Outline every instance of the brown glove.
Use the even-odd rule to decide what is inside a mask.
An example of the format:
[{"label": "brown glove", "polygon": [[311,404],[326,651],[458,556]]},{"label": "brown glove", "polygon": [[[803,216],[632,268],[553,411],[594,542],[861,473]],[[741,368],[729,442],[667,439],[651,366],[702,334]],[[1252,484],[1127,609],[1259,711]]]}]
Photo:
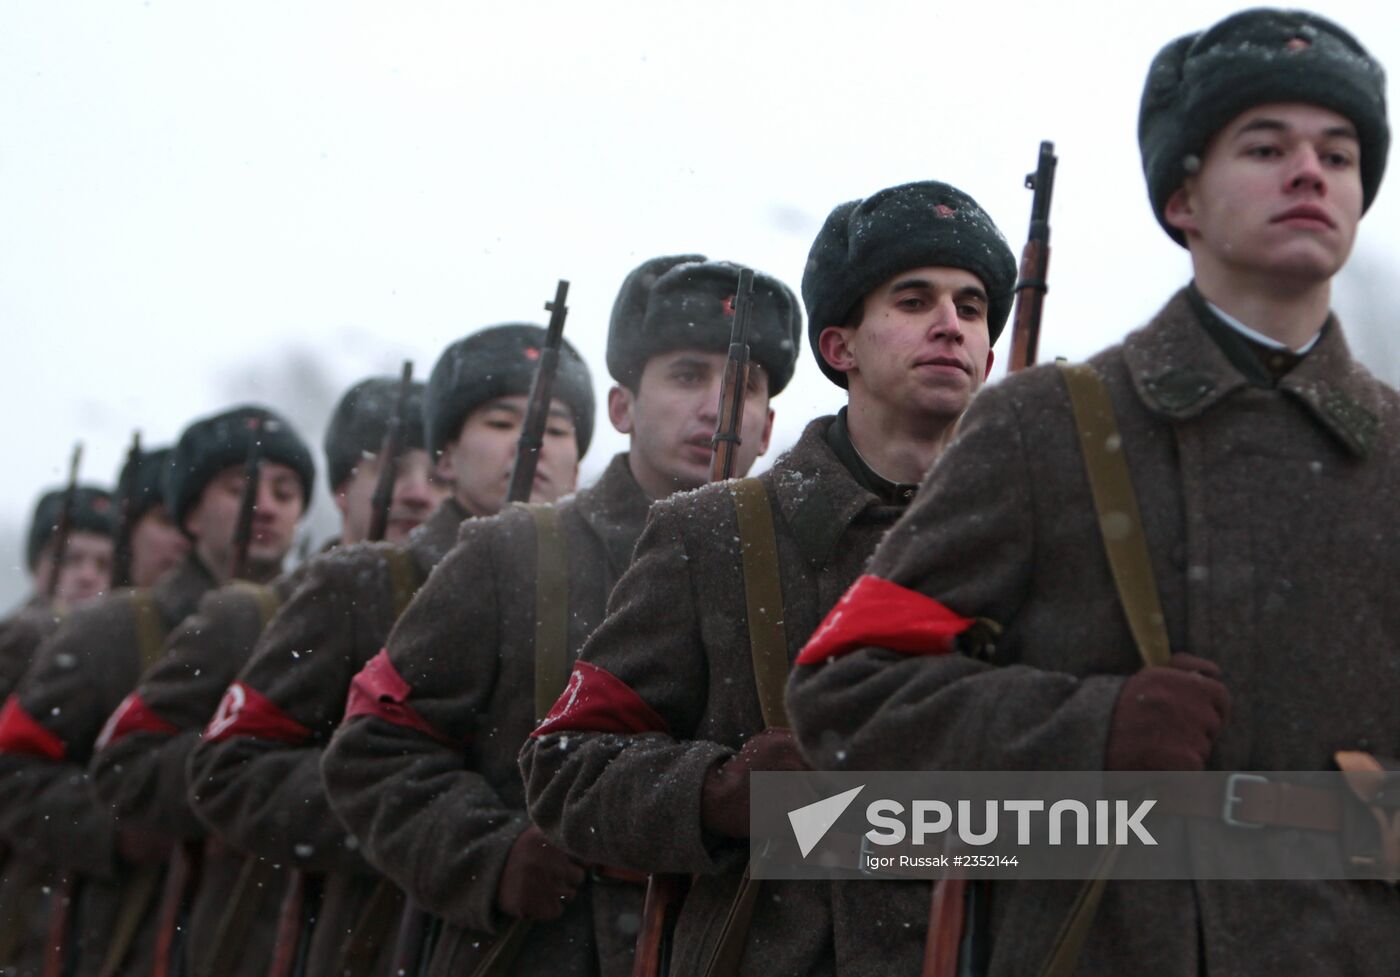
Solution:
[{"label": "brown glove", "polygon": [[1126,680],[1114,709],[1106,751],[1106,770],[1151,770],[1192,771],[1204,769],[1215,740],[1227,722],[1230,698],[1216,663],[1188,654],[1174,653],[1166,666],[1148,666]]},{"label": "brown glove", "polygon": [[500,911],[514,918],[541,921],[553,920],[562,915],[566,903],[576,895],[585,878],[584,868],[563,851],[548,841],[534,825],[530,825],[518,836],[510,851],[499,883],[496,899]]},{"label": "brown glove", "polygon": [[786,728],[768,728],[748,739],[737,754],[711,767],[707,774],[702,790],[701,814],[704,827],[714,834],[735,838],[749,837],[750,803],[749,772],[754,771],[801,771],[810,769],[802,758],[793,733]]}]

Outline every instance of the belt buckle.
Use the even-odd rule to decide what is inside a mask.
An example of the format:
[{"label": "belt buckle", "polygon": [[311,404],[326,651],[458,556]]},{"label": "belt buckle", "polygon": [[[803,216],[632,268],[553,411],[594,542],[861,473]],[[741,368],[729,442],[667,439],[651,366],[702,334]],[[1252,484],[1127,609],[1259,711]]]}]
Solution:
[{"label": "belt buckle", "polygon": [[1221,814],[1222,819],[1225,824],[1232,827],[1252,829],[1259,829],[1263,827],[1263,823],[1250,821],[1245,821],[1235,818],[1233,814],[1235,806],[1242,801],[1237,792],[1238,785],[1242,783],[1256,783],[1265,784],[1269,783],[1269,778],[1260,775],[1237,772],[1233,772],[1227,777]]}]

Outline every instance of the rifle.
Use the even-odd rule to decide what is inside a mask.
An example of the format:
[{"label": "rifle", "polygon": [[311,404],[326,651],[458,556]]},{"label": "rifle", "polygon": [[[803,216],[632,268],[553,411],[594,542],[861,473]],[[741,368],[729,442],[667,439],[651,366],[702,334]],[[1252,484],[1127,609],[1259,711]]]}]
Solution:
[{"label": "rifle", "polygon": [[[1057,158],[1051,141],[1041,141],[1036,171],[1027,175],[1024,185],[1033,191],[1032,212],[1027,242],[1023,249],[1016,292],[1010,372],[1018,372],[1035,364],[1045,294],[1048,290],[1049,214]],[[987,901],[986,882],[976,882],[950,875],[935,884],[931,906],[922,977],[954,977],[970,968],[974,972],[985,972],[985,962],[979,942],[985,940]]]},{"label": "rifle", "polygon": [[549,412],[553,385],[558,368],[563,329],[568,310],[565,304],[569,287],[569,281],[559,279],[554,300],[545,304],[545,309],[551,312],[545,343],[542,349],[529,396],[526,416],[520,437],[507,498],[510,502],[529,500]]},{"label": "rifle", "polygon": [[252,428],[252,440],[245,460],[243,493],[240,502],[239,513],[232,540],[233,548],[230,571],[230,579],[243,579],[247,573],[249,552],[253,531],[253,521],[259,489],[262,446],[263,420],[255,417],[250,423]]},{"label": "rifle", "polygon": [[368,541],[379,541],[384,538],[387,528],[400,458],[402,453],[404,413],[412,387],[413,364],[411,360],[404,360],[400,384],[394,409],[388,423],[379,454],[380,472],[372,498],[371,517],[367,537]]},{"label": "rifle", "polygon": [[83,449],[82,442],[77,442],[74,447],[70,460],[69,477],[63,496],[55,532],[51,560],[51,573],[46,585],[46,597],[52,601],[56,596],[72,530],[78,487],[78,475]]},{"label": "rifle", "polygon": [[1033,365],[1036,361],[1043,301],[1048,288],[1049,239],[1050,235],[1049,215],[1057,159],[1052,141],[1041,141],[1037,169],[1026,177],[1025,186],[1033,191],[1032,211],[1028,239],[1022,253],[1017,284],[1009,372],[1017,372]]},{"label": "rifle", "polygon": [[134,517],[137,504],[136,493],[140,482],[139,471],[143,456],[140,431],[133,431],[131,446],[128,451],[126,464],[124,469],[127,477],[119,488],[120,498],[119,523],[114,549],[113,588],[130,586],[132,582],[132,534],[134,530]]},{"label": "rifle", "polygon": [[737,457],[737,451],[742,442],[741,433],[749,366],[749,353],[748,338],[750,311],[753,297],[753,270],[743,267],[739,273],[739,280],[734,303],[734,316],[723,383],[716,431],[711,443],[713,454],[710,475],[711,482],[733,478]]},{"label": "rifle", "polygon": [[[738,448],[742,442],[742,424],[750,354],[748,343],[749,319],[753,295],[753,270],[741,268],[734,300],[734,316],[721,395],[717,428],[711,443],[713,452],[710,476],[712,482],[734,478]],[[687,888],[685,876],[654,874],[648,877],[632,973],[632,977],[661,977],[669,968],[670,932]]]}]

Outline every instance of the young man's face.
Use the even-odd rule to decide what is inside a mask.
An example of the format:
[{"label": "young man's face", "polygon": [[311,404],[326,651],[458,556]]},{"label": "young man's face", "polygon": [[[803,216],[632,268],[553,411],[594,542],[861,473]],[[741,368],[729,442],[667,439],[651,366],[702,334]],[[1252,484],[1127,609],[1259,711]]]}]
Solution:
[{"label": "young man's face", "polygon": [[[506,504],[509,485],[528,402],[526,395],[513,395],[495,399],[477,407],[467,416],[457,437],[447,444],[438,463],[438,474],[453,485],[453,496],[474,516],[493,516]],[[532,502],[552,502],[572,492],[577,482],[579,453],[572,414],[564,402],[556,397],[551,403],[531,495]]]},{"label": "young man's face", "polygon": [[1200,171],[1186,180],[1167,202],[1166,219],[1185,234],[1197,269],[1307,286],[1330,278],[1343,266],[1352,249],[1363,203],[1359,144],[1353,124],[1331,110],[1300,103],[1260,105],[1239,115],[1214,136],[1203,157]]},{"label": "young man's face", "polygon": [[[609,418],[617,430],[630,436],[630,463],[636,479],[650,498],[661,498],[673,492],[697,487],[708,482],[727,354],[680,349],[656,355],[646,362],[634,392],[623,386],[614,387],[609,394]],[[768,385],[765,369],[751,361],[745,394],[740,446],[736,457],[735,475],[744,476],[758,457],[768,450],[774,414],[769,408]]]},{"label": "young man's face", "polygon": [[132,528],[130,545],[131,553],[131,584],[136,587],[149,587],[182,561],[189,549],[189,540],[176,526],[164,504],[157,504],[146,511]]},{"label": "young man's face", "polygon": [[[72,607],[89,601],[110,589],[113,563],[114,543],[110,536],[75,529],[68,537],[62,567],[58,568],[58,583],[53,595]],[[54,549],[58,541],[51,538],[41,554],[35,573],[36,588],[42,593],[46,593],[54,570]]]},{"label": "young man's face", "polygon": [[[411,449],[402,452],[399,458],[384,539],[390,542],[400,542],[415,528],[427,519],[440,502],[451,494],[451,486],[438,477],[428,452],[422,449]],[[334,501],[342,516],[342,543],[353,544],[367,539],[372,516],[373,498],[379,479],[382,465],[379,458],[375,456],[362,459],[335,492]]]},{"label": "young man's face", "polygon": [[[303,513],[302,484],[295,471],[282,463],[265,460],[260,463],[260,476],[252,523],[252,535],[248,550],[248,576],[259,579],[275,575],[293,542],[297,523]],[[196,504],[185,517],[185,528],[195,540],[195,547],[210,569],[217,574],[228,574],[232,569],[234,555],[233,538],[244,488],[244,465],[235,465],[225,469],[207,483]]]},{"label": "young man's face", "polygon": [[846,373],[852,402],[865,399],[884,404],[892,414],[910,413],[944,421],[958,417],[985,380],[992,363],[988,321],[989,298],[979,278],[963,269],[933,266],[912,269],[893,276],[866,295],[859,326],[828,326],[819,337],[819,349],[830,364]]}]

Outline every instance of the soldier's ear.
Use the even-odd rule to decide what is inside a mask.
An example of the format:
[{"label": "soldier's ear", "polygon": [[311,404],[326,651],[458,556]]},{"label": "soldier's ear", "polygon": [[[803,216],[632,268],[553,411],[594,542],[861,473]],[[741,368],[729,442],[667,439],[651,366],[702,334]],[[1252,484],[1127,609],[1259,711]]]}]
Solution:
[{"label": "soldier's ear", "polygon": [[841,372],[849,372],[858,366],[857,359],[853,348],[854,328],[847,326],[828,326],[818,335],[818,349],[821,355],[832,368]]},{"label": "soldier's ear", "polygon": [[1164,216],[1168,224],[1187,235],[1198,231],[1194,198],[1190,188],[1191,182],[1189,178],[1169,196],[1164,209]]},{"label": "soldier's ear", "polygon": [[632,391],[624,386],[617,384],[608,391],[608,414],[610,422],[617,431],[625,435],[631,435],[635,429],[635,421],[633,415],[633,406],[635,395]]}]

